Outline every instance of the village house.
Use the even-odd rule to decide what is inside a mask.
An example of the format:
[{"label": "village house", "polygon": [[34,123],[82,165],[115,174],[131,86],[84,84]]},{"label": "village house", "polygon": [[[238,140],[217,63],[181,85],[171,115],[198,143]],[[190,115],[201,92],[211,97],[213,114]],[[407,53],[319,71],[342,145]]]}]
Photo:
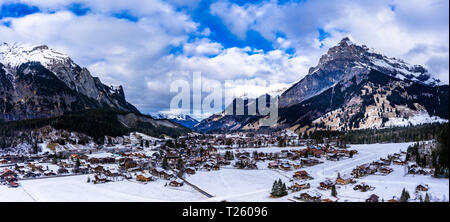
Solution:
[{"label": "village house", "polygon": [[185,169],[185,171],[187,174],[191,174],[192,175],[196,173],[195,169],[191,167],[189,167]]},{"label": "village house", "polygon": [[353,190],[358,191],[365,192],[374,190],[375,188],[371,186],[364,183],[360,183],[362,184],[355,185],[353,188]]},{"label": "village house", "polygon": [[99,174],[95,174],[94,177],[94,183],[104,183],[109,182],[109,181],[105,175]]},{"label": "village house", "polygon": [[428,191],[429,187],[428,189],[428,185],[423,184],[419,184],[421,185],[416,186],[416,191]]},{"label": "village house", "polygon": [[66,168],[65,169],[62,165],[57,171],[58,174],[62,174],[69,173],[69,172]]},{"label": "village house", "polygon": [[373,194],[372,195],[371,194],[367,200],[366,198],[366,202],[379,202],[379,197],[377,195]]},{"label": "village house", "polygon": [[174,180],[170,181],[169,185],[175,187],[179,187],[183,186],[184,183],[183,180],[179,179]]},{"label": "village house", "polygon": [[331,180],[328,179],[322,182],[320,182],[319,187],[319,189],[331,189],[335,184],[336,183]]},{"label": "village house", "polygon": [[155,179],[152,175],[148,174],[141,174],[136,176],[136,180],[140,182],[147,182],[154,181]]},{"label": "village house", "polygon": [[283,170],[287,170],[285,171],[291,170],[291,166],[290,163],[286,163],[288,162],[280,164],[280,168]]},{"label": "village house", "polygon": [[390,174],[393,170],[393,169],[388,167],[382,166],[384,167],[381,167],[377,170],[384,175]]},{"label": "village house", "polygon": [[356,182],[352,179],[354,178],[348,177],[338,177],[336,180],[336,184],[342,185],[346,185],[351,183],[355,183]]},{"label": "village house", "polygon": [[314,179],[304,170],[300,170],[302,171],[298,171],[294,173],[293,178],[300,180],[307,180]]},{"label": "village house", "polygon": [[268,168],[273,169],[274,168],[278,168],[279,164],[278,161],[272,161],[274,162],[269,162],[268,164]]},{"label": "village house", "polygon": [[305,189],[309,189],[310,188],[310,184],[309,183],[303,184],[294,183],[294,184],[287,188],[289,189],[293,191],[293,192],[297,192]]},{"label": "village house", "polygon": [[308,202],[317,202],[321,200],[321,196],[320,193],[316,192],[303,192],[305,193],[301,193],[298,197],[293,197],[296,199],[297,199]]}]

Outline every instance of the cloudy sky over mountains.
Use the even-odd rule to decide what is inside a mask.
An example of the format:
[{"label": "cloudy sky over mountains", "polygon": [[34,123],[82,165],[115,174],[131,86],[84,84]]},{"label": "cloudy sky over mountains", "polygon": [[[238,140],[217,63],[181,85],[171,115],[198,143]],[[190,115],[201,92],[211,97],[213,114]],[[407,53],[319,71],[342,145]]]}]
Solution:
[{"label": "cloudy sky over mountains", "polygon": [[364,44],[388,56],[402,58],[411,63],[425,65],[437,78],[449,83],[449,3],[445,0],[381,0],[377,1],[347,0],[332,1],[328,0],[248,0],[193,0],[189,1],[177,0],[35,0],[0,0],[0,42],[21,42],[43,44],[70,55],[75,62],[90,69],[94,76],[99,76],[105,84],[123,85],[128,100],[146,113],[168,109],[170,100],[174,94],[169,92],[169,81],[177,79],[190,79],[192,72],[201,72],[204,78],[222,81],[233,79],[272,80],[286,85],[302,78],[311,66],[315,66],[320,56],[346,36],[360,44]]}]

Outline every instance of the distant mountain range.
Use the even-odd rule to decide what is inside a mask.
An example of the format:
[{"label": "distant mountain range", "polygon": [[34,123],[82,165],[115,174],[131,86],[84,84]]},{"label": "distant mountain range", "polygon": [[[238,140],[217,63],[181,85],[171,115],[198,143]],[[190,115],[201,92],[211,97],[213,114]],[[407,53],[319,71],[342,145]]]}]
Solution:
[{"label": "distant mountain range", "polygon": [[188,115],[184,114],[180,114],[174,115],[176,114],[169,114],[159,113],[153,117],[160,119],[167,119],[171,121],[179,124],[183,126],[191,129],[194,128],[195,125],[199,123],[199,121],[195,119]]},{"label": "distant mountain range", "polygon": [[432,78],[426,69],[419,65],[410,65],[400,59],[391,58],[377,53],[364,46],[355,44],[348,38],[344,38],[335,46],[329,49],[327,54],[321,57],[317,66],[310,69],[308,74],[278,96],[279,100],[279,117],[276,125],[269,127],[261,127],[259,123],[266,116],[232,115],[226,115],[222,112],[205,119],[195,126],[195,130],[202,132],[218,132],[247,130],[252,131],[290,129],[298,133],[316,130],[350,130],[413,125],[436,122],[446,122],[449,117],[449,86],[441,83],[438,79]]}]

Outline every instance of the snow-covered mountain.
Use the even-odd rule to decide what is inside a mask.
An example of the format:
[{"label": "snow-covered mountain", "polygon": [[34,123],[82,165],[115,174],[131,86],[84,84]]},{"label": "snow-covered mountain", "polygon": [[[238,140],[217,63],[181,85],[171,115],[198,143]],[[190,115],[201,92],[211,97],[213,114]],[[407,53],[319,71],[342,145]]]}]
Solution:
[{"label": "snow-covered mountain", "polygon": [[338,45],[329,49],[327,53],[321,57],[317,66],[309,68],[309,73],[302,79],[296,83],[290,88],[284,92],[280,98],[280,107],[289,107],[313,96],[339,82],[345,79],[348,80],[354,76],[361,77],[367,74],[372,70],[377,70],[400,80],[404,80],[413,81],[417,83],[424,84],[432,86],[439,85],[440,81],[431,77],[427,70],[423,67],[419,65],[410,65],[400,59],[392,58],[377,53],[370,49],[364,45],[358,45],[354,43],[348,38],[343,38]]},{"label": "snow-covered mountain", "polygon": [[58,52],[44,45],[16,44],[1,43],[0,46],[0,120],[13,120],[55,116],[68,112],[82,110],[87,108],[110,107],[132,112],[140,113],[135,107],[126,101],[122,86],[115,87],[104,85],[98,77],[93,77],[87,69],[79,66],[67,55]]},{"label": "snow-covered mountain", "polygon": [[[272,130],[284,129],[288,128],[297,132],[302,132],[314,130],[352,130],[357,129],[412,125],[435,122],[446,122],[449,117],[449,86],[442,84],[439,80],[432,78],[426,69],[419,65],[410,65],[400,59],[390,58],[375,52],[364,45],[360,46],[352,42],[349,38],[344,38],[337,46],[330,48],[326,54],[322,56],[317,66],[310,68],[308,75],[294,84],[279,96],[279,118],[277,124],[272,126]],[[202,132],[215,131],[260,130],[259,120],[265,116],[233,115],[225,115],[221,113],[207,118],[198,124],[195,129]]]},{"label": "snow-covered mountain", "polygon": [[186,114],[181,114],[183,113],[177,114],[171,114],[163,113],[159,113],[154,116],[154,117],[158,119],[167,119],[174,122],[179,124],[188,128],[193,128],[199,121]]}]

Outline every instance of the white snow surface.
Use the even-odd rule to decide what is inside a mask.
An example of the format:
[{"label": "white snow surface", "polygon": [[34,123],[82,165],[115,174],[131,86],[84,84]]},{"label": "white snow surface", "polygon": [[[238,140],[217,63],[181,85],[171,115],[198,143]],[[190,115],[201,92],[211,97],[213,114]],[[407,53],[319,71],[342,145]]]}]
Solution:
[{"label": "white snow surface", "polygon": [[389,120],[385,124],[386,127],[401,126],[417,125],[429,123],[445,123],[449,121],[436,116],[431,116],[427,113],[426,112],[422,112],[422,113],[417,114],[408,118],[409,119],[403,118],[389,118]]}]

